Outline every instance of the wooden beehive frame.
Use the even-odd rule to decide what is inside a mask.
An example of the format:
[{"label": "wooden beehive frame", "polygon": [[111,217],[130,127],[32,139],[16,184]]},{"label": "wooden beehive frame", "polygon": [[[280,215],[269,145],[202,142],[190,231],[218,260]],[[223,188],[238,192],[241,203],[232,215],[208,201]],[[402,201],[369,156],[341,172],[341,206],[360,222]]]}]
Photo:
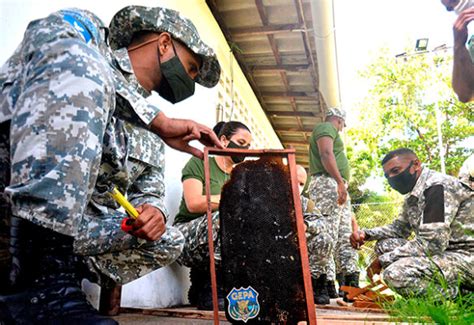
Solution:
[{"label": "wooden beehive frame", "polygon": [[274,156],[287,159],[290,173],[291,186],[295,208],[298,243],[302,267],[305,292],[305,299],[307,306],[307,313],[309,325],[316,324],[316,315],[311,278],[303,217],[301,202],[298,189],[296,170],[295,149],[275,150],[222,149],[205,147],[204,152],[205,188],[207,205],[208,242],[210,261],[210,267],[212,291],[213,307],[214,324],[219,324],[217,285],[214,255],[214,250],[211,201],[210,184],[209,154],[229,156],[264,157]]}]

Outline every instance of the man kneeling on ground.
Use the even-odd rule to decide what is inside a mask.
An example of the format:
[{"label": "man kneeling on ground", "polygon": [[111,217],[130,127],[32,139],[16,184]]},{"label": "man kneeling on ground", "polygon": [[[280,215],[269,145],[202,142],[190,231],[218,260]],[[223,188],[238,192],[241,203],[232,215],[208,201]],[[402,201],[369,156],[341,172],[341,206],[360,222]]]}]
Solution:
[{"label": "man kneeling on ground", "polygon": [[[453,177],[436,172],[423,166],[415,153],[411,149],[401,148],[388,153],[382,161],[384,173],[391,187],[402,194],[406,194],[401,214],[392,224],[380,227],[353,232],[350,239],[354,248],[368,240],[378,240],[375,249],[378,257],[368,268],[369,278],[383,270],[383,279],[391,289],[404,296],[422,296],[427,294],[427,290],[431,283],[439,287],[439,293],[452,298],[458,294],[460,281],[461,288],[474,290],[474,235],[473,190],[468,185]],[[447,291],[442,290],[441,282],[447,282]],[[413,231],[414,239],[408,240]]]}]

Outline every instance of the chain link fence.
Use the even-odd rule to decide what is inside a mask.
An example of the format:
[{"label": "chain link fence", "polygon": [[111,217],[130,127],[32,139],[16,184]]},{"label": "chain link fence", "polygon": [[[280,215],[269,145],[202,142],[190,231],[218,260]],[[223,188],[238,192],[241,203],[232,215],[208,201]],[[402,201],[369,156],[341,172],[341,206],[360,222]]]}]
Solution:
[{"label": "chain link fence", "polygon": [[[402,205],[403,201],[386,201],[382,202],[371,202],[359,204],[353,204],[352,207],[358,224],[360,229],[365,228],[372,228],[389,224],[395,219],[397,218]],[[359,252],[359,269],[364,270],[373,261],[376,256],[374,250],[375,241],[369,241],[360,248]]]}]

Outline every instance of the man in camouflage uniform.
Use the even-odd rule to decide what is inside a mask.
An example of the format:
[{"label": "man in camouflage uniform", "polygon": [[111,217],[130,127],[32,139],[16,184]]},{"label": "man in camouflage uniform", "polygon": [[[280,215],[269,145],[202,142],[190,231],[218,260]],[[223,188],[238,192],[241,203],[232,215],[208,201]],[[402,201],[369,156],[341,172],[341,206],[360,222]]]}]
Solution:
[{"label": "man in camouflage uniform", "polygon": [[[110,324],[116,322],[98,316],[87,304],[79,288],[84,255],[90,264],[116,281],[127,282],[175,260],[182,249],[183,237],[175,228],[165,226],[166,211],[162,201],[162,170],[163,156],[162,143],[155,134],[171,147],[202,157],[202,152],[188,145],[189,141],[197,139],[206,145],[220,145],[212,130],[192,121],[167,118],[158,108],[148,103],[145,98],[153,89],[172,103],[188,98],[194,91],[194,81],[211,88],[219,81],[220,68],[213,51],[201,41],[193,24],[173,10],[130,6],[118,11],[108,29],[93,13],[76,9],[59,11],[29,24],[23,41],[1,70],[0,130],[9,129],[9,135],[2,135],[0,147],[0,163],[11,166],[11,174],[5,174],[0,182],[11,209],[11,218],[5,213],[0,220],[11,229],[11,284],[1,279],[0,320],[30,323],[67,322],[93,324]],[[130,235],[120,230],[120,222],[125,216],[106,193],[113,186],[127,193],[140,214]]]},{"label": "man in camouflage uniform", "polygon": [[[354,247],[358,247],[368,240],[377,240],[376,251],[378,257],[368,269],[368,275],[372,276],[381,272],[384,281],[395,291],[404,296],[424,296],[427,292],[427,288],[431,285],[439,286],[435,291],[449,297],[454,297],[458,292],[458,282],[463,288],[474,290],[474,222],[473,189],[457,179],[431,170],[423,166],[414,152],[405,147],[388,153],[382,162],[384,172],[390,186],[402,194],[406,194],[401,214],[392,224],[371,229],[363,229],[351,235],[351,242]],[[444,279],[447,285],[447,291],[443,291],[443,286],[439,285],[440,279]],[[415,237],[411,240],[406,239],[413,233]]]},{"label": "man in camouflage uniform", "polygon": [[[350,245],[347,236],[339,238],[341,227],[351,227],[350,204],[346,187],[349,180],[350,169],[348,161],[344,151],[344,146],[339,133],[344,129],[346,114],[341,108],[329,108],[327,113],[325,122],[317,125],[313,131],[309,141],[310,170],[311,178],[308,191],[311,200],[315,202],[317,209],[330,220],[328,229],[331,240],[331,256],[325,268],[325,272],[313,280],[316,293],[315,300],[318,304],[329,304],[328,286],[334,288],[334,271],[332,271],[332,278],[328,280],[327,274],[331,272],[331,262],[334,258],[334,251],[336,246],[343,247]],[[341,264],[341,270],[344,274],[346,284],[356,286],[358,281],[358,271],[351,269],[346,269],[347,264]]]},{"label": "man in camouflage uniform", "polygon": [[324,274],[326,265],[329,263],[330,255],[332,248],[332,241],[328,231],[328,218],[321,214],[317,209],[313,201],[302,195],[307,179],[307,173],[303,166],[297,165],[296,167],[297,177],[300,193],[300,197],[302,205],[302,210],[306,227],[306,239],[308,251],[309,262],[312,278],[317,278],[322,274]]},{"label": "man in camouflage uniform", "polygon": [[[354,231],[358,229],[357,223],[351,208],[350,199],[349,197],[347,202],[348,208],[344,209],[344,215],[340,222],[337,245],[334,250],[334,258],[330,259],[327,273],[328,283],[328,294],[330,298],[343,297],[345,301],[348,301],[347,296],[340,288],[346,284],[346,279],[347,275],[359,274],[358,261],[358,253],[351,245],[348,239],[352,233]],[[335,290],[334,280],[337,279],[339,287],[339,293]],[[356,279],[350,283],[357,285],[358,283],[357,279]]]},{"label": "man in camouflage uniform", "polygon": [[460,169],[458,177],[462,182],[468,185],[470,186],[468,187],[474,188],[474,154],[472,154],[466,159]]}]

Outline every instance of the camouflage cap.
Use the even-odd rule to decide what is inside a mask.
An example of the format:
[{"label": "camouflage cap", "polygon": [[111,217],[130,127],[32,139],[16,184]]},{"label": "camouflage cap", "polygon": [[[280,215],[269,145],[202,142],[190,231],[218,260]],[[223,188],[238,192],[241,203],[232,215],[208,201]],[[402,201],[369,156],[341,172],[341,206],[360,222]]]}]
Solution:
[{"label": "camouflage cap", "polygon": [[327,117],[334,116],[341,118],[345,121],[346,119],[346,113],[343,109],[334,107],[330,108],[328,108],[326,115]]},{"label": "camouflage cap", "polygon": [[141,31],[166,32],[170,33],[174,38],[185,44],[188,48],[202,59],[202,65],[198,76],[196,82],[206,87],[210,88],[216,85],[220,77],[220,65],[213,50],[202,41],[193,23],[188,19],[182,16],[177,11],[165,8],[155,7],[133,6],[127,6],[116,13],[112,19],[109,28],[110,32],[109,37],[110,46],[114,49],[125,47],[129,45],[132,39],[134,33]]}]

